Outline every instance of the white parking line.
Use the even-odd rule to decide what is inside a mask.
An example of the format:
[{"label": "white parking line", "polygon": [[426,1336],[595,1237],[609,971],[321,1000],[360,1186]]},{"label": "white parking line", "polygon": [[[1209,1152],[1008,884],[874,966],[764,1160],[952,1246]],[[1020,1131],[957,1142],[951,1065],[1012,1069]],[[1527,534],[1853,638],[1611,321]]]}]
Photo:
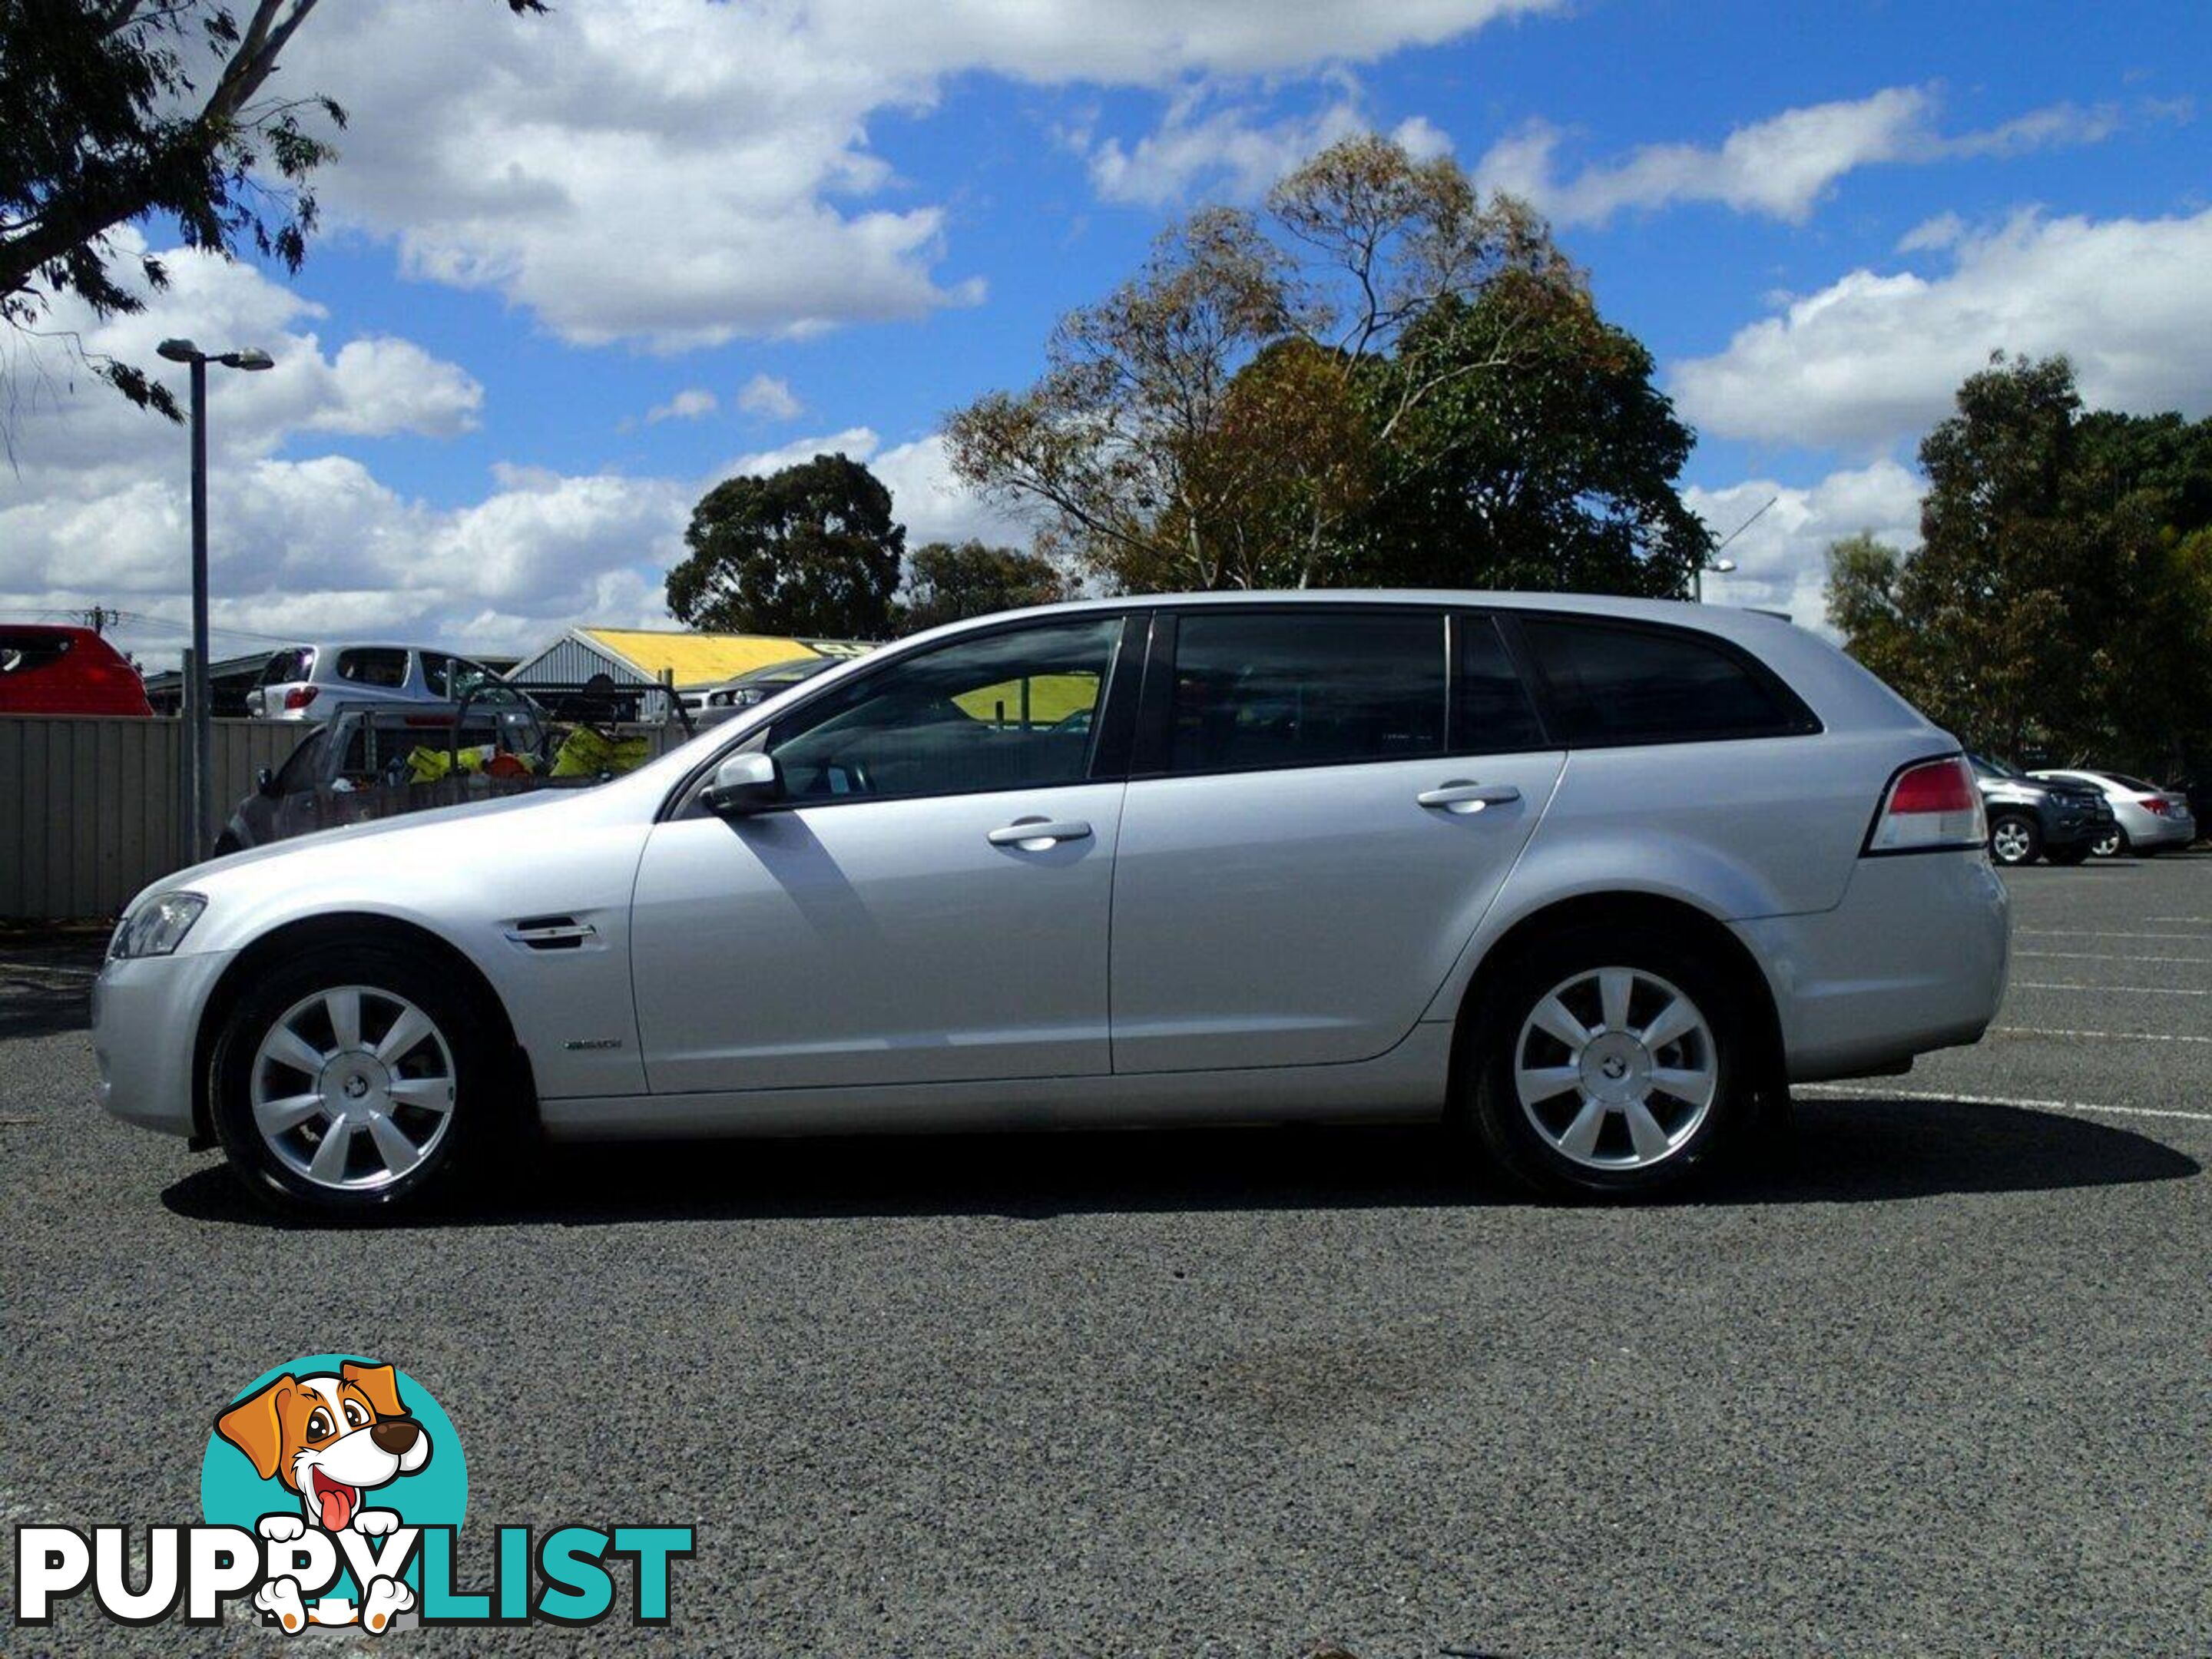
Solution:
[{"label": "white parking line", "polygon": [[2044,929],[2022,927],[2014,930],[2015,937],[2027,938],[2079,939],[2120,938],[2126,939],[2164,939],[2203,943],[2212,940],[2212,936],[2203,933],[2159,932],[2152,933],[2075,929]]},{"label": "white parking line", "polygon": [[2136,962],[2155,963],[2212,965],[2212,957],[2147,956],[2136,953],[2108,953],[2022,951],[2014,953],[2017,957],[2026,958]]},{"label": "white parking line", "polygon": [[2014,1035],[2067,1039],[2175,1042],[2212,1045],[2212,1036],[2140,1032],[2120,1032],[2053,1028],[1993,1027],[1989,1028],[1991,1035]]},{"label": "white parking line", "polygon": [[2202,997],[2212,996],[2212,990],[2184,988],[2166,987],[2113,986],[2072,982],[2039,982],[2014,981],[2011,989],[2084,991]]},{"label": "white parking line", "polygon": [[1975,1096],[1942,1091],[1895,1089],[1883,1085],[1880,1079],[1871,1079],[1863,1087],[1841,1084],[1796,1085],[1791,1092],[1851,1098],[1898,1099],[2082,1114],[2131,1115],[2212,1122],[2212,1113],[2107,1105],[2084,1102]]}]

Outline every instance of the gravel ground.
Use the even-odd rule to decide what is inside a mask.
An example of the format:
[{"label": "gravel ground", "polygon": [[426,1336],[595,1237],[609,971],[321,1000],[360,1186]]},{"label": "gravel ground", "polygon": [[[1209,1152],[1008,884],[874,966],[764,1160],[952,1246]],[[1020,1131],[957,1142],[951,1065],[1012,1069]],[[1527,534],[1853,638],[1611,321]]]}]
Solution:
[{"label": "gravel ground", "polygon": [[[465,1437],[475,1571],[489,1523],[691,1522],[700,1553],[676,1567],[674,1628],[396,1632],[387,1642],[437,1651],[936,1655],[1382,1656],[2212,1654],[2212,856],[2015,874],[2020,953],[2001,1027],[1977,1049],[1925,1060],[1908,1079],[1805,1092],[1794,1138],[1767,1164],[1676,1203],[1613,1211],[1537,1204],[1462,1178],[1441,1136],[1418,1130],[1321,1130],[782,1144],[549,1156],[526,1202],[369,1232],[282,1225],[238,1200],[217,1159],[106,1121],[92,1108],[81,950],[11,948],[0,965],[0,1203],[9,1265],[0,1301],[0,1522],[192,1522],[210,1414],[260,1370],[298,1353],[340,1349],[393,1359],[433,1390]],[[270,1650],[281,1644],[234,1613],[221,1631],[113,1626],[81,1601],[0,1641],[4,1653]],[[373,1647],[368,1638],[315,1631],[303,1652]]]}]

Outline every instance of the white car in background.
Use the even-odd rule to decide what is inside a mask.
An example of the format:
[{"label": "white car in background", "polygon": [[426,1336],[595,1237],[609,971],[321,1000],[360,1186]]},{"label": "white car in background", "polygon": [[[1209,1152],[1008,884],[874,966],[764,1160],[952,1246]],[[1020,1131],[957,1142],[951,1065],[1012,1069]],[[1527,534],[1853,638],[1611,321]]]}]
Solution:
[{"label": "white car in background", "polygon": [[2086,784],[2103,793],[2113,812],[2114,824],[2092,845],[2096,856],[2109,857],[2129,852],[2143,855],[2192,843],[2197,830],[2186,795],[2126,775],[2078,769],[2045,769],[2029,774],[2037,780]]},{"label": "white car in background", "polygon": [[460,697],[471,684],[499,679],[479,663],[447,652],[396,644],[358,643],[319,643],[286,647],[273,653],[257,684],[246,694],[246,712],[253,717],[312,721],[324,718],[337,702],[441,702]]}]

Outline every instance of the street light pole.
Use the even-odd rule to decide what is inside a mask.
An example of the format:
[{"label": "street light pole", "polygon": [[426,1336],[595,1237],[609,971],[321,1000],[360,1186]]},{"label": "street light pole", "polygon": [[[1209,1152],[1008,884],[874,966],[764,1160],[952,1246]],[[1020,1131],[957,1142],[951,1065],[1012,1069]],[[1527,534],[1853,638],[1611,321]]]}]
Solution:
[{"label": "street light pole", "polygon": [[191,552],[191,558],[192,656],[186,694],[192,712],[186,848],[191,863],[198,864],[206,855],[211,763],[211,684],[209,673],[210,592],[207,509],[206,357],[195,354],[190,362]]},{"label": "street light pole", "polygon": [[192,642],[185,690],[192,726],[189,735],[185,848],[192,864],[206,858],[210,838],[210,805],[211,794],[211,682],[209,672],[210,594],[207,499],[208,477],[206,419],[207,367],[210,362],[247,371],[266,370],[275,365],[266,351],[252,348],[216,354],[202,353],[190,340],[173,338],[162,341],[156,349],[162,358],[188,365],[190,372],[191,477]]}]

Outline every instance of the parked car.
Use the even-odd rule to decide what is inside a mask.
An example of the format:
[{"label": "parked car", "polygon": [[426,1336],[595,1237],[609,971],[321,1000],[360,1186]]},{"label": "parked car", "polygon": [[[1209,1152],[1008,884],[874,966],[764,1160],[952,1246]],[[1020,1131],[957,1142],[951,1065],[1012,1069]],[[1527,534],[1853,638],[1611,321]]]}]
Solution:
[{"label": "parked car", "polygon": [[419,752],[457,757],[481,750],[536,757],[545,745],[548,730],[541,711],[526,699],[505,699],[495,703],[343,703],[330,709],[330,718],[314,724],[279,767],[262,770],[253,792],[239,803],[214,846],[218,856],[339,825],[453,805],[470,794],[489,796],[539,784],[532,774],[481,764],[434,787],[410,776],[410,758]]},{"label": "parked car", "polygon": [[2039,780],[2081,785],[2099,790],[2111,810],[2115,822],[2093,842],[2093,852],[2102,858],[2129,852],[2145,856],[2172,847],[2186,847],[2196,840],[2197,823],[2186,795],[2126,775],[2078,769],[2038,770],[2030,775]]},{"label": "parked car", "polygon": [[246,708],[251,716],[309,720],[323,718],[335,701],[438,702],[463,696],[475,685],[504,683],[477,662],[444,652],[394,644],[313,644],[285,647],[273,653],[256,686],[246,694]]},{"label": "parked car", "polygon": [[141,675],[116,648],[90,628],[57,625],[0,624],[0,714],[152,716]]},{"label": "parked car", "polygon": [[2112,829],[2114,817],[2101,792],[2087,785],[2039,781],[2015,768],[1977,754],[1969,757],[1988,820],[1991,855],[1999,865],[2009,867],[2030,864],[2040,856],[2057,865],[2076,866],[2087,860],[2099,838]]},{"label": "parked car", "polygon": [[560,1139],[1237,1120],[1445,1118],[1479,1159],[1550,1190],[1622,1197],[1670,1184],[1741,1143],[1789,1083],[1900,1072],[1922,1051],[1976,1041],[1994,1015],[2006,975],[2008,900],[1988,860],[1981,801],[1959,745],[1827,642],[1778,620],[1719,607],[1572,596],[1320,592],[1097,600],[951,625],[841,665],[593,791],[533,795],[328,833],[206,864],[156,883],[128,907],[94,994],[94,1040],[108,1112],[223,1149],[255,1193],[313,1212],[374,1212],[469,1169],[507,1170],[526,1124]]},{"label": "parked car", "polygon": [[695,724],[702,729],[724,722],[738,711],[751,707],[806,681],[836,665],[842,659],[822,654],[769,665],[700,693],[696,702],[686,697],[686,706],[693,709]]}]

